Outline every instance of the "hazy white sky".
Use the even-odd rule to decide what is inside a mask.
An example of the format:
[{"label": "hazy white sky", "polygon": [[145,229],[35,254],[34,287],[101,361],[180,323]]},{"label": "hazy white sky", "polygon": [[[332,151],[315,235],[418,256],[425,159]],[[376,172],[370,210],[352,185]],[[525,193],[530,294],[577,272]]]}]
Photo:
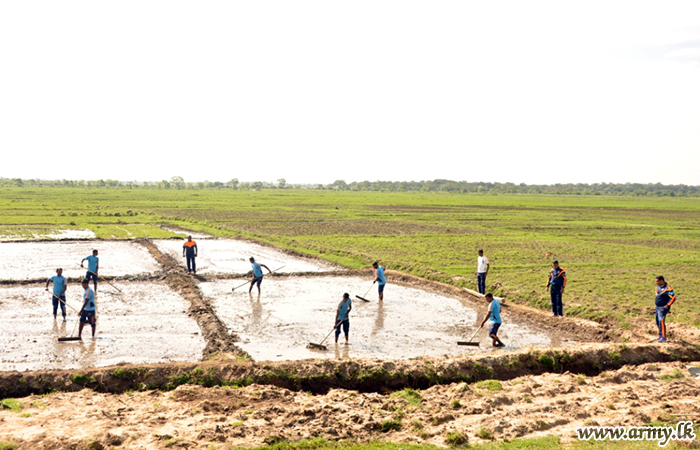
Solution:
[{"label": "hazy white sky", "polygon": [[288,183],[329,183],[334,181],[447,179],[542,184],[574,182],[652,182],[700,185],[700,1],[593,1],[329,1],[48,1],[6,1],[0,3],[0,178],[159,180],[181,175],[188,181],[273,181],[284,177]]}]

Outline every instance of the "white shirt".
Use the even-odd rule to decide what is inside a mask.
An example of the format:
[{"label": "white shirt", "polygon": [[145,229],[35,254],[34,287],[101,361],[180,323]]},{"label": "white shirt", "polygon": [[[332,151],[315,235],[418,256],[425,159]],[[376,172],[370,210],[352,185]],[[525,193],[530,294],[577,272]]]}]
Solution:
[{"label": "white shirt", "polygon": [[478,265],[477,269],[477,273],[483,273],[487,272],[487,265],[489,265],[490,264],[488,258],[484,256],[479,256],[477,260],[477,265]]}]

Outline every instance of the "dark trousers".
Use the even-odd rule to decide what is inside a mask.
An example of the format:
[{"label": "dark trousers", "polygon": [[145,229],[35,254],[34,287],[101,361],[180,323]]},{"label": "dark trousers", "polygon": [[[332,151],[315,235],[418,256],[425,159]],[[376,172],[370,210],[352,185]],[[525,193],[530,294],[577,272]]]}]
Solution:
[{"label": "dark trousers", "polygon": [[550,289],[551,295],[552,311],[555,316],[563,316],[563,309],[562,298],[561,287],[556,287],[552,286]]},{"label": "dark trousers", "polygon": [[192,271],[196,273],[195,255],[187,255],[186,257],[187,263],[187,267],[188,273]]},{"label": "dark trousers", "polygon": [[60,298],[63,302],[60,301],[56,296],[52,296],[53,304],[53,315],[57,315],[58,307],[60,306],[62,313],[62,315],[65,319],[66,315],[66,311],[65,302],[66,300],[65,295],[61,295]]},{"label": "dark trousers", "polygon": [[485,294],[485,286],[486,274],[485,272],[483,273],[477,273],[478,292],[482,294]]}]

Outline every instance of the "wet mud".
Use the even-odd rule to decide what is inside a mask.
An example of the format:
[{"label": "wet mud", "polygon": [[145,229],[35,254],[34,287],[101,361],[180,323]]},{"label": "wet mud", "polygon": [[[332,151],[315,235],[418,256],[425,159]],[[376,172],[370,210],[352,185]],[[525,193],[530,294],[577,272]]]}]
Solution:
[{"label": "wet mud", "polygon": [[[254,257],[256,261],[281,274],[288,273],[311,272],[324,272],[338,270],[338,266],[313,258],[302,258],[290,255],[280,250],[248,241],[228,239],[196,239],[198,250],[198,256],[196,260],[198,274],[207,275],[234,274],[246,274],[251,271],[250,257]],[[160,251],[169,255],[182,267],[186,267],[186,260],[182,255],[184,240],[156,240],[152,241]]]},{"label": "wet mud", "polygon": [[0,273],[0,280],[45,280],[54,275],[56,268],[63,268],[63,275],[68,278],[78,279],[85,276],[87,269],[80,267],[80,263],[83,258],[92,254],[93,249],[98,249],[100,261],[99,275],[109,279],[116,276],[137,275],[153,273],[161,269],[157,263],[142,246],[130,241],[62,241],[58,242],[6,242],[0,243],[0,265],[3,269]]},{"label": "wet mud", "polygon": [[[487,303],[476,304],[455,298],[402,285],[387,284],[384,302],[378,302],[377,285],[372,285],[372,278],[331,276],[327,277],[283,277],[264,279],[259,296],[255,287],[249,295],[247,286],[231,292],[238,280],[220,280],[200,283],[202,295],[213,305],[218,316],[240,340],[237,345],[258,361],[297,360],[311,358],[365,358],[402,359],[420,356],[437,356],[494,351],[491,339],[487,337],[488,322],[477,334],[474,341],[480,343],[479,347],[458,346],[456,341],[466,341],[477,330],[486,313]],[[562,346],[574,344],[569,337],[556,333],[542,331],[535,323],[531,324],[504,312],[499,337],[507,346],[504,350],[511,350],[527,346]],[[352,310],[350,314],[350,340],[347,346],[342,332],[337,346],[333,333],[324,343],[330,350],[322,351],[306,348],[309,342],[320,343],[333,327],[338,303],[346,291],[352,297]],[[357,299],[356,294],[372,300],[368,303]]]},{"label": "wet mud", "polygon": [[197,323],[187,315],[188,302],[163,284],[155,283],[131,283],[118,286],[123,292],[119,294],[98,288],[97,299],[97,330],[95,340],[91,336],[91,329],[88,325],[83,329],[82,341],[58,342],[58,337],[78,336],[78,312],[82,305],[81,299],[82,289],[78,284],[69,285],[66,296],[67,310],[67,321],[63,321],[59,307],[58,318],[54,320],[51,294],[41,287],[11,286],[0,287],[0,307],[3,311],[0,318],[0,371],[81,368],[106,366],[121,363],[149,363],[200,360],[205,344]]}]

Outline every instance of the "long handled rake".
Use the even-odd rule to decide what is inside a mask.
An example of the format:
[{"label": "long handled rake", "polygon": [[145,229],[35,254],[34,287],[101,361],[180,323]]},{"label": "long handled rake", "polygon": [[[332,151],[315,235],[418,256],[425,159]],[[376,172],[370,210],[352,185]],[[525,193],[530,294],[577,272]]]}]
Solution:
[{"label": "long handled rake", "polygon": [[[79,337],[73,337],[76,328],[79,321],[79,320],[75,323],[73,331],[71,332],[71,336],[67,337],[59,337],[58,340],[59,342],[70,341],[78,341],[82,339]],[[65,302],[58,296],[55,295],[55,294],[51,294],[55,297],[62,303],[72,309],[73,311],[78,312],[76,309],[69,305]]]},{"label": "long handled rake", "polygon": [[365,298],[374,285],[374,281],[373,283],[368,289],[366,293],[362,296],[356,295],[356,299],[357,298],[361,300],[366,302],[370,302],[371,301]]},{"label": "long handled rake", "polygon": [[457,343],[458,345],[473,346],[480,346],[479,342],[471,342],[482,327],[479,327],[470,338],[469,341],[458,341]]},{"label": "long handled rake", "polygon": [[[246,281],[246,282],[240,285],[233,288],[232,287],[232,292],[235,292],[235,290],[247,285],[251,283],[253,281]],[[274,272],[278,271],[286,266],[287,265],[283,265],[283,266],[273,270],[266,275],[268,275]],[[265,276],[264,274],[263,277]]]},{"label": "long handled rake", "polygon": [[310,342],[307,346],[307,348],[313,348],[321,350],[327,350],[327,348],[323,343],[333,332],[344,319],[343,319],[339,321],[338,322],[323,340],[319,344],[313,343]]},{"label": "long handled rake", "polygon": [[88,270],[87,268],[88,272],[92,273],[97,276],[97,277],[111,286],[115,289],[120,293],[122,293],[122,291],[118,288],[103,277],[97,274],[89,269]]}]

